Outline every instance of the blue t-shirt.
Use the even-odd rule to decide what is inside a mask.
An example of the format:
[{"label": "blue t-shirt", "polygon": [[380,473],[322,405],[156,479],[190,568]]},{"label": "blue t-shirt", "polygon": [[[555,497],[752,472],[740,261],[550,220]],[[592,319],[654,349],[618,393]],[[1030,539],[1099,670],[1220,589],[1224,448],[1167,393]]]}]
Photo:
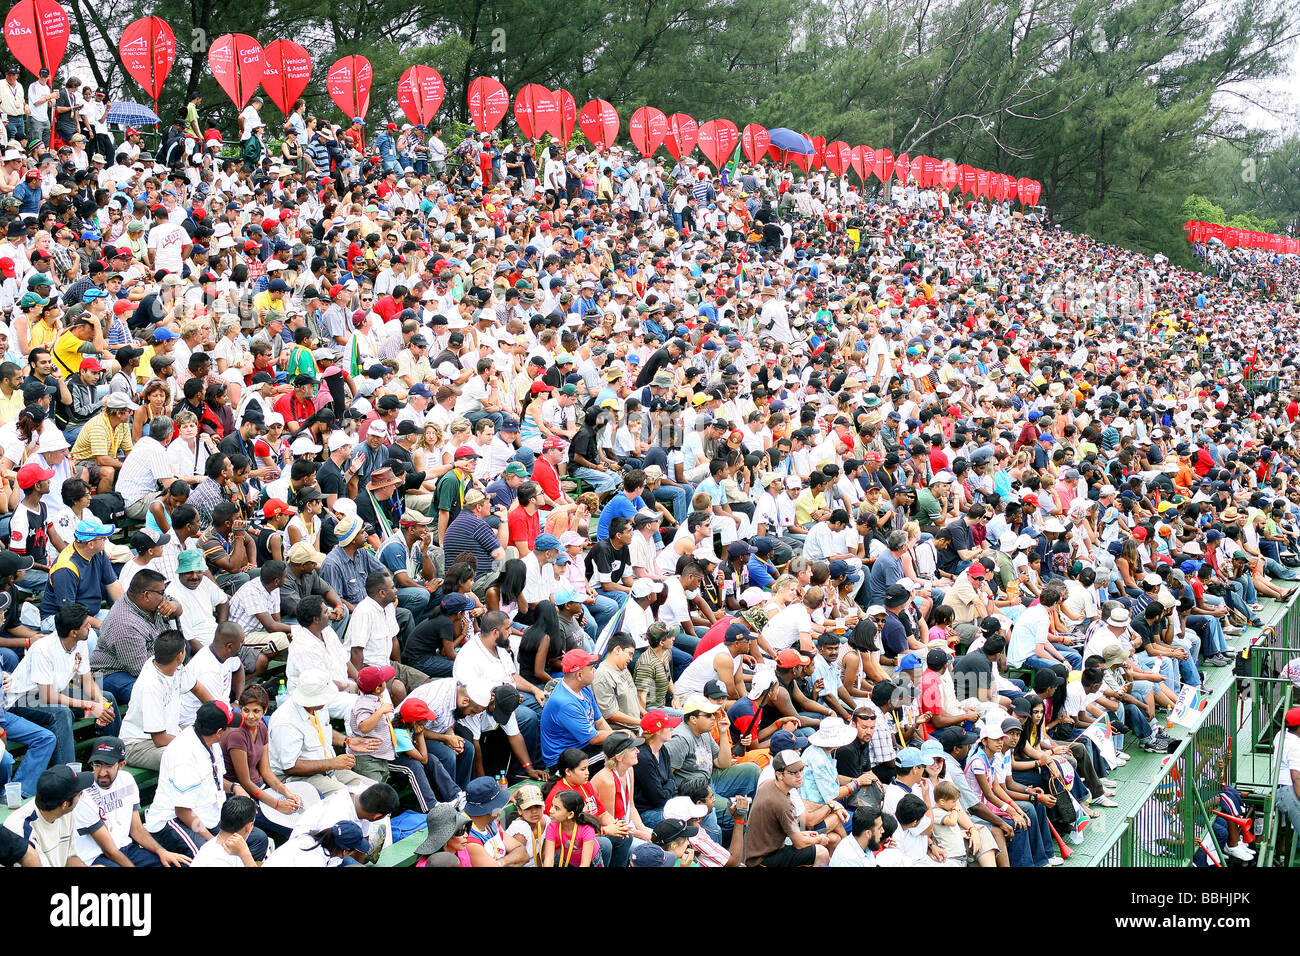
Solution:
[{"label": "blue t-shirt", "polygon": [[103,550],[87,560],[70,544],[60,555],[52,567],[40,607],[42,617],[51,616],[61,607],[71,603],[79,603],[85,606],[92,616],[98,616],[103,604],[103,596],[106,585],[117,581],[117,575]]},{"label": "blue t-shirt", "polygon": [[564,750],[571,748],[583,748],[596,734],[595,721],[600,713],[591,687],[585,688],[576,696],[567,685],[557,685],[543,708],[540,723],[540,740],[543,759],[548,766],[554,766]]},{"label": "blue t-shirt", "polygon": [[619,517],[625,517],[630,519],[641,509],[646,507],[644,500],[640,495],[633,499],[629,499],[625,493],[620,492],[612,498],[601,512],[598,523],[596,540],[604,540],[608,538],[610,524],[613,519]]},{"label": "blue t-shirt", "polygon": [[720,507],[726,505],[726,494],[725,489],[722,484],[710,476],[698,484],[696,491],[709,494],[711,506]]},{"label": "blue t-shirt", "polygon": [[380,562],[390,571],[394,574],[407,571],[407,562],[408,552],[404,542],[393,539],[383,546],[379,554]]}]

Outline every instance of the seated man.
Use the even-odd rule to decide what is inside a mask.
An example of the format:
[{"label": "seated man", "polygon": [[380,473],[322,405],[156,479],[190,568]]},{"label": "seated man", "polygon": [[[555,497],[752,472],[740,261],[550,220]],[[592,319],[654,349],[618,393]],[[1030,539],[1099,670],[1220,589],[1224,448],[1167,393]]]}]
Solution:
[{"label": "seated man", "polygon": [[[100,690],[91,672],[88,639],[91,619],[84,605],[72,603],[58,609],[55,615],[55,635],[42,638],[34,643],[11,676],[6,703],[8,711],[53,731],[56,739],[54,760],[65,764],[74,760],[73,722],[84,715],[96,718],[98,736],[116,736],[121,723],[116,700],[111,693]],[[73,693],[72,682],[75,676],[80,678],[80,692]]]},{"label": "seated man", "polygon": [[302,674],[287,703],[277,708],[270,721],[268,752],[272,771],[282,779],[301,779],[309,783],[323,796],[343,789],[368,786],[373,781],[353,771],[356,759],[350,754],[336,754],[335,747],[347,747],[358,753],[368,753],[375,749],[376,740],[362,737],[347,737],[331,728],[326,705],[338,695],[327,672],[313,669]]},{"label": "seated man", "polygon": [[572,748],[584,750],[599,762],[603,761],[602,744],[612,731],[601,713],[591,686],[595,679],[595,664],[600,658],[581,649],[567,651],[562,661],[563,679],[557,684],[541,710],[541,754],[547,766],[554,767],[565,750]]},{"label": "seated man", "polygon": [[153,643],[163,631],[175,627],[181,611],[179,605],[166,599],[166,579],[161,573],[145,567],[132,577],[124,598],[115,602],[106,615],[96,648],[91,655],[91,668],[105,671],[103,685],[124,705],[130,703],[134,684],[153,652]]},{"label": "seated man", "polygon": [[86,789],[74,810],[77,832],[75,848],[78,856],[90,866],[133,867],[181,866],[190,860],[188,856],[167,850],[145,829],[140,812],[141,798],[138,785],[133,775],[126,771],[126,747],[119,738],[104,737],[97,742],[90,755],[90,764],[95,784]]},{"label": "seated man", "polygon": [[123,720],[121,736],[126,745],[127,761],[130,766],[156,770],[160,765],[163,751],[182,730],[180,721],[182,698],[191,692],[202,702],[213,699],[207,689],[199,685],[184,666],[186,653],[185,640],[179,630],[164,631],[154,642],[153,660],[142,669],[137,685],[140,690]]},{"label": "seated man", "polygon": [[287,569],[286,562],[271,560],[262,565],[256,579],[248,581],[235,592],[230,602],[230,620],[242,627],[246,647],[257,649],[255,666],[252,672],[255,677],[264,674],[271,658],[280,655],[288,649],[291,630],[290,626],[281,620],[280,605],[281,588]]},{"label": "seated man", "polygon": [[74,814],[82,793],[93,784],[92,774],[75,772],[66,765],[57,765],[44,770],[37,783],[35,799],[11,813],[4,822],[4,828],[11,833],[19,835],[31,848],[39,862],[29,860],[30,853],[22,858],[23,866],[60,867],[85,867],[87,862],[77,855],[75,848],[76,824]]},{"label": "seated man", "polygon": [[[160,846],[174,853],[193,858],[201,845],[214,837],[213,831],[219,827],[222,807],[228,795],[233,794],[235,783],[222,779],[224,767],[219,744],[233,720],[228,706],[209,700],[200,706],[193,725],[184,729],[166,749],[160,765],[156,793],[146,815],[145,826]],[[256,827],[247,838],[248,847],[256,860],[264,859],[268,846],[267,835]]]}]

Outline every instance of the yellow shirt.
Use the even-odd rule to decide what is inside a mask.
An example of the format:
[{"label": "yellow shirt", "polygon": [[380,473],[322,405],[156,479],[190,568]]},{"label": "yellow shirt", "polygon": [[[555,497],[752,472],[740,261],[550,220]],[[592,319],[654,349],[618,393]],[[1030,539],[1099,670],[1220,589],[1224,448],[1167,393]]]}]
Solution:
[{"label": "yellow shirt", "polygon": [[119,451],[128,452],[133,448],[129,422],[125,422],[113,429],[105,414],[101,412],[84,425],[71,449],[72,462],[79,464],[101,455],[116,457]]},{"label": "yellow shirt", "polygon": [[15,389],[11,395],[6,399],[0,391],[0,426],[16,420],[18,414],[25,405],[21,390]]},{"label": "yellow shirt", "polygon": [[29,322],[28,326],[29,330],[28,339],[30,348],[43,347],[49,348],[60,335],[57,326],[52,326],[43,321],[33,322]]},{"label": "yellow shirt", "polygon": [[65,377],[70,376],[79,372],[83,356],[80,350],[85,343],[68,329],[59,337],[53,348],[52,353],[55,361]]},{"label": "yellow shirt", "polygon": [[820,493],[813,495],[810,489],[804,489],[796,500],[796,522],[807,529],[813,522],[812,515],[815,511],[825,508],[824,494]]}]

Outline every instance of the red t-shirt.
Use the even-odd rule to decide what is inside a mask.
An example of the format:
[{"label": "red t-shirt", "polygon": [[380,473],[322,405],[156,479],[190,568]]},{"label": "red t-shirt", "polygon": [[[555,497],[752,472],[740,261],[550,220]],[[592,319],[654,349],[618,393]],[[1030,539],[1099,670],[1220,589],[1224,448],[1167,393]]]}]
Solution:
[{"label": "red t-shirt", "polygon": [[[939,673],[926,668],[922,675],[920,704],[922,713],[938,714],[943,712],[942,690],[940,677]],[[928,739],[936,730],[933,721],[927,721],[918,725],[923,739]]]},{"label": "red t-shirt", "polygon": [[523,541],[527,543],[529,550],[532,550],[533,544],[540,533],[540,515],[536,513],[530,515],[525,508],[517,506],[507,513],[509,543],[513,545],[517,541]]},{"label": "red t-shirt", "polygon": [[397,302],[391,295],[386,295],[378,300],[373,307],[373,311],[380,315],[386,322],[392,319],[403,310],[402,304]]},{"label": "red t-shirt", "polygon": [[542,456],[538,456],[535,461],[531,479],[538,483],[545,495],[552,501],[566,501],[561,488],[558,473],[550,462]]},{"label": "red t-shirt", "polygon": [[692,658],[696,659],[723,644],[726,631],[730,624],[738,619],[728,614],[720,619],[706,631],[704,636],[699,642]]}]

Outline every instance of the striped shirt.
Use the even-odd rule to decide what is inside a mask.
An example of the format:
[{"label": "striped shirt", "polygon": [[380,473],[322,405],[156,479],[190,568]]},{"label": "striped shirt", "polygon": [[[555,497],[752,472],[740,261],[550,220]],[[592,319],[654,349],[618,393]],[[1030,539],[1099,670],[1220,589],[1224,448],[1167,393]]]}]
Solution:
[{"label": "striped shirt", "polygon": [[634,678],[636,689],[646,694],[647,708],[659,707],[665,704],[671,681],[670,673],[666,664],[657,654],[649,651],[640,654],[635,665]]},{"label": "striped shirt", "polygon": [[73,461],[78,464],[102,455],[116,457],[119,451],[129,452],[133,446],[129,425],[125,422],[115,428],[109,422],[106,413],[101,413],[88,421],[81,429],[71,451]]},{"label": "striped shirt", "polygon": [[493,553],[501,548],[500,540],[485,520],[469,511],[461,511],[447,527],[444,537],[443,548],[449,564],[462,554],[468,552],[474,555],[478,578],[493,571]]}]

